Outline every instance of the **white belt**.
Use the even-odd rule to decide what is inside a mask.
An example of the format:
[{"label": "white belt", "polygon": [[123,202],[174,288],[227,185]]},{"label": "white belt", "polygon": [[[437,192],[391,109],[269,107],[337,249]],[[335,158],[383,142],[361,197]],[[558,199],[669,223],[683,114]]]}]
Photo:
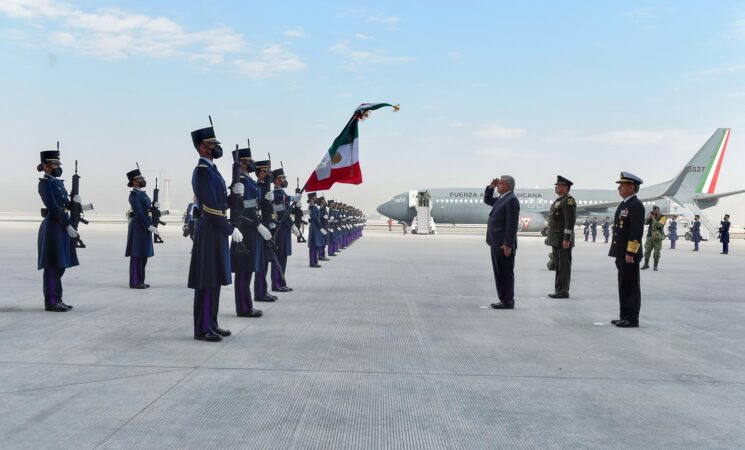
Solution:
[{"label": "white belt", "polygon": [[284,204],[274,204],[273,207],[274,211],[276,212],[280,211],[284,211],[286,208]]},{"label": "white belt", "polygon": [[248,200],[244,200],[244,208],[256,208],[257,206],[257,200],[255,199],[250,199]]}]

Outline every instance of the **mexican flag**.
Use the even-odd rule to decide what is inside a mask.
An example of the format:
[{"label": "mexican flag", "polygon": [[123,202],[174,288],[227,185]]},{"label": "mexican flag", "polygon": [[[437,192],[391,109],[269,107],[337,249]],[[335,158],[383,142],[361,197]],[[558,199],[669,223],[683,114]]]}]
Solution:
[{"label": "mexican flag", "polygon": [[353,115],[340,134],[334,141],[330,148],[307,181],[304,189],[309,192],[328,190],[334,183],[362,184],[362,176],[359,161],[359,143],[358,122],[368,117],[371,111],[384,107],[392,107],[394,112],[399,110],[399,106],[386,103],[363,103],[355,110]]}]

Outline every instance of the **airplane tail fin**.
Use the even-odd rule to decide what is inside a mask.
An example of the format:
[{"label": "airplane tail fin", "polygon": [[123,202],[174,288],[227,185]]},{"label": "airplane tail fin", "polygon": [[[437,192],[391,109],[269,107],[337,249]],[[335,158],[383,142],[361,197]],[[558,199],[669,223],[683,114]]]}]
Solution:
[{"label": "airplane tail fin", "polygon": [[730,134],[730,128],[719,128],[715,132],[683,168],[679,174],[672,180],[663,194],[664,197],[679,198],[678,203],[686,203],[695,196],[702,194],[714,194],[719,175],[729,140]]}]

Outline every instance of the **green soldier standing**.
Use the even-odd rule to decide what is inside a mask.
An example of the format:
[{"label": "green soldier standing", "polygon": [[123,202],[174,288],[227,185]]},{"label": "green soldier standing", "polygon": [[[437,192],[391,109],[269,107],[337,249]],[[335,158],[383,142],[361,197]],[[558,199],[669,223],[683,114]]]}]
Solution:
[{"label": "green soldier standing", "polygon": [[550,209],[548,241],[552,247],[553,259],[556,268],[555,281],[555,292],[547,295],[551,298],[569,298],[569,293],[571,274],[572,250],[574,243],[574,228],[576,221],[576,200],[568,193],[573,183],[569,180],[561,176],[557,176],[557,180],[555,184],[555,192],[558,196]]},{"label": "green soldier standing", "polygon": [[651,255],[654,259],[654,271],[658,271],[658,266],[661,254],[662,243],[664,236],[663,232],[666,221],[666,217],[661,215],[660,210],[658,206],[654,206],[648,217],[646,223],[648,226],[644,251],[644,264],[641,268],[641,270],[645,270],[649,268],[649,261]]}]

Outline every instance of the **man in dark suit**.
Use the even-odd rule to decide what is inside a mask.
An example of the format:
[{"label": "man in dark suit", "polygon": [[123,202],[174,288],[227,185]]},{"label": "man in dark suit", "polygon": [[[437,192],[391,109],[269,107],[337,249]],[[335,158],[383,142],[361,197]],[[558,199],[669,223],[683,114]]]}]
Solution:
[{"label": "man in dark suit", "polygon": [[[490,305],[495,309],[514,309],[514,264],[517,245],[517,234],[519,218],[520,204],[513,191],[515,186],[514,178],[505,174],[501,178],[492,180],[491,184],[485,190],[484,202],[493,207],[489,215],[486,242],[490,247],[491,257],[497,292],[500,302]],[[494,193],[496,187],[499,196],[495,198]]]},{"label": "man in dark suit", "polygon": [[645,219],[645,209],[643,204],[636,195],[642,182],[640,178],[628,172],[621,172],[621,178],[617,181],[619,194],[624,199],[616,210],[613,227],[612,242],[608,256],[614,257],[618,273],[618,281],[620,312],[619,319],[610,322],[618,327],[625,328],[638,327],[641,297],[640,286],[640,262],[642,257],[641,242],[644,231]]}]

